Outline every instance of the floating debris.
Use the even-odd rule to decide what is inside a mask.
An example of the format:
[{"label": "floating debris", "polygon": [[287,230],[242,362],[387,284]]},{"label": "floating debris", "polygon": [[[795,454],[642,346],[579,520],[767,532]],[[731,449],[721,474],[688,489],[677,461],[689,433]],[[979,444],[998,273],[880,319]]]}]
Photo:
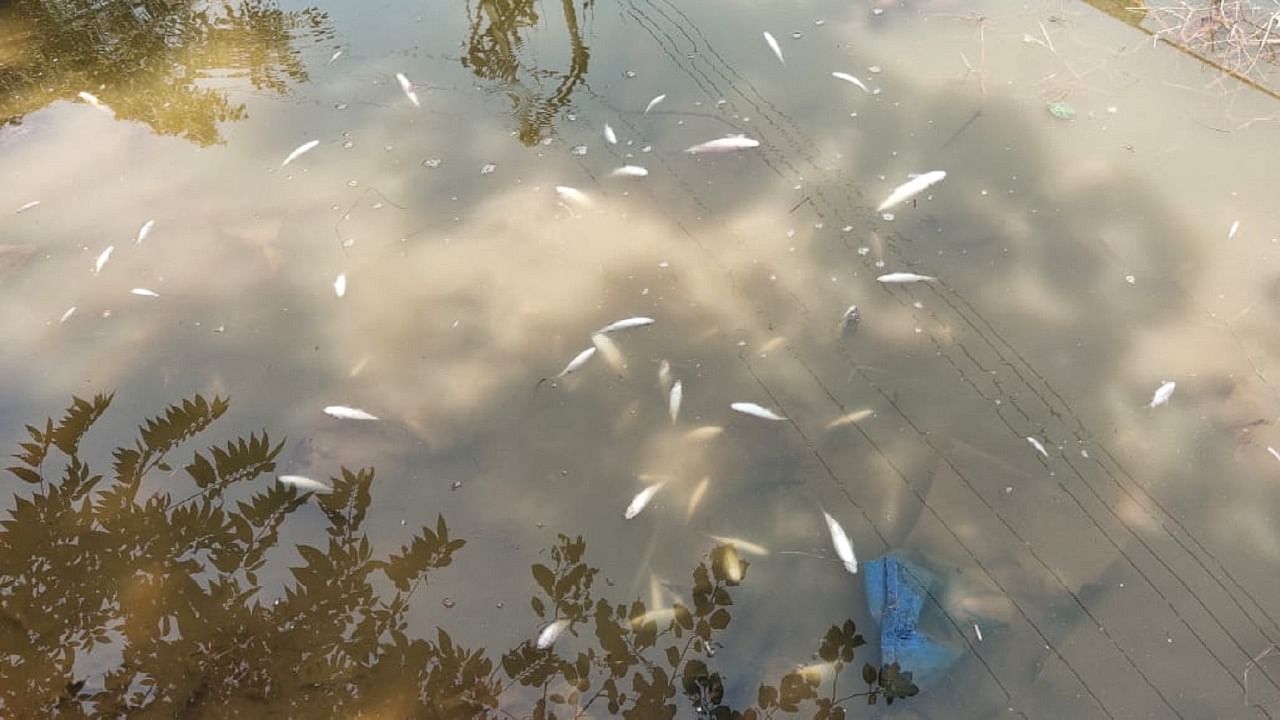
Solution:
[{"label": "floating debris", "polygon": [[544,650],[549,649],[568,626],[570,621],[563,619],[548,624],[539,634],[535,642],[535,647],[540,650]]},{"label": "floating debris", "polygon": [[635,518],[647,505],[656,493],[665,485],[665,481],[651,485],[640,492],[631,500],[624,513],[624,519],[629,520]]},{"label": "floating debris", "polygon": [[767,556],[770,554],[768,549],[758,544],[740,538],[707,534],[707,537],[719,543],[732,546],[740,551],[759,556]]},{"label": "floating debris", "polygon": [[587,207],[591,205],[592,201],[590,197],[581,191],[575,188],[567,186],[556,186],[555,191],[560,198],[567,203],[581,207]]},{"label": "floating debris", "polygon": [[63,313],[59,321],[59,325],[65,323],[77,310],[76,306],[71,306]]},{"label": "floating debris", "polygon": [[1033,436],[1029,436],[1025,438],[1037,451],[1047,458],[1049,455],[1045,446],[1039,439]]},{"label": "floating debris", "polygon": [[599,333],[593,333],[591,337],[592,342],[596,349],[600,351],[609,365],[619,372],[625,370],[626,366],[625,360],[618,346],[606,335]]},{"label": "floating debris", "polygon": [[1229,229],[1227,237],[1228,240],[1232,240],[1239,230],[1240,222],[1237,220],[1232,223]]},{"label": "floating debris", "polygon": [[695,154],[724,152],[754,148],[760,145],[759,141],[739,134],[716,139],[692,146],[684,151],[689,154]]},{"label": "floating debris", "polygon": [[842,331],[847,331],[855,329],[859,323],[861,318],[859,308],[855,305],[851,305],[843,314],[841,318],[840,327]]},{"label": "floating debris", "polygon": [[870,88],[863,83],[859,78],[848,73],[836,71],[831,73],[833,77],[855,85],[866,93],[870,94],[871,92]]},{"label": "floating debris", "polygon": [[894,189],[888,197],[876,208],[876,212],[882,212],[903,202],[945,179],[947,175],[946,171],[936,170],[912,176],[910,180]]},{"label": "floating debris", "polygon": [[377,416],[360,409],[337,405],[324,407],[323,412],[327,415],[339,419],[371,421],[380,420]]},{"label": "floating debris", "polygon": [[311,140],[299,146],[289,154],[281,164],[282,168],[288,165],[292,162],[313,149],[319,145],[319,140]]},{"label": "floating debris", "polygon": [[649,174],[648,170],[642,166],[628,165],[617,168],[610,173],[610,177],[644,177]]},{"label": "floating debris", "polygon": [[611,126],[607,122],[604,124],[603,135],[605,140],[611,144],[617,144],[618,140],[615,132]]},{"label": "floating debris", "polygon": [[135,244],[141,244],[152,232],[155,225],[155,220],[149,219],[141,226],[135,238]]},{"label": "floating debris", "polygon": [[101,271],[110,258],[115,246],[109,246],[98,255],[95,261],[94,274],[100,274]]},{"label": "floating debris", "polygon": [[641,316],[637,316],[617,321],[607,325],[595,332],[602,334],[606,334],[614,332],[647,326],[656,322],[653,318]]},{"label": "floating debris", "polygon": [[309,491],[325,493],[329,493],[334,490],[330,485],[304,476],[296,475],[280,475],[277,480],[283,484],[292,486],[304,491]]},{"label": "floating debris", "polygon": [[774,421],[784,421],[788,419],[758,404],[749,402],[735,402],[730,405],[731,409],[741,413],[753,416],[759,418]]},{"label": "floating debris", "polygon": [[875,414],[873,410],[864,408],[847,414],[837,418],[827,424],[826,429],[833,429],[856,423]]},{"label": "floating debris", "polygon": [[41,204],[41,200],[35,200],[24,204],[15,210],[15,214],[21,214],[37,207]]},{"label": "floating debris", "polygon": [[660,94],[651,99],[644,109],[644,114],[648,114],[651,109],[666,99],[666,94]]},{"label": "floating debris", "polygon": [[338,298],[344,297],[347,289],[347,278],[345,273],[340,273],[334,281],[333,286],[335,294]]},{"label": "floating debris", "polygon": [[498,167],[496,163],[486,163],[481,167],[480,172],[481,175],[486,175],[494,173]]},{"label": "floating debris", "polygon": [[668,409],[670,418],[673,425],[677,422],[682,402],[683,394],[683,390],[682,381],[677,380],[671,387],[669,394]]},{"label": "floating debris", "polygon": [[1176,387],[1176,382],[1172,381],[1164,381],[1156,390],[1149,405],[1150,408],[1155,408],[1168,403]]},{"label": "floating debris", "polygon": [[983,635],[979,626],[975,623],[973,627],[976,639],[980,642],[984,641],[983,640]]},{"label": "floating debris", "polygon": [[588,146],[584,145],[575,145],[570,150],[570,155],[575,156],[583,156],[587,155],[588,151]]},{"label": "floating debris", "polygon": [[907,272],[894,272],[881,275],[876,278],[881,283],[893,284],[910,283],[924,281],[932,281],[937,279],[936,277]]},{"label": "floating debris", "polygon": [[421,106],[413,85],[407,77],[402,73],[397,73],[396,78],[403,92],[410,101],[416,108]]},{"label": "floating debris", "polygon": [[774,37],[770,32],[766,31],[763,34],[764,39],[781,64],[785,65],[785,60],[781,49],[778,43]]},{"label": "floating debris", "polygon": [[423,160],[422,165],[429,168],[439,168],[442,164],[442,159],[435,157],[431,157]]},{"label": "floating debris", "polygon": [[856,575],[858,567],[852,543],[842,527],[830,514],[823,510],[823,515],[827,525],[834,550],[848,572]]},{"label": "floating debris", "polygon": [[143,288],[134,288],[129,291],[130,293],[136,296],[148,297],[153,298],[158,298],[159,294],[149,289]]},{"label": "floating debris", "polygon": [[1075,109],[1068,103],[1061,101],[1048,102],[1046,108],[1050,115],[1059,120],[1071,120],[1075,117],[1076,113]]}]

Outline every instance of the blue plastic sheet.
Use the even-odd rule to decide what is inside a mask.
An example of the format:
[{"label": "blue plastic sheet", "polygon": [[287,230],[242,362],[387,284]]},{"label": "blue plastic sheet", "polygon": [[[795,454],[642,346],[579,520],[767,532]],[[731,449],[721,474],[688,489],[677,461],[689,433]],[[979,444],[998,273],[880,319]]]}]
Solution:
[{"label": "blue plastic sheet", "polygon": [[942,675],[958,659],[958,653],[952,648],[923,635],[918,629],[918,623],[934,581],[933,575],[923,568],[891,554],[863,564],[864,585],[871,616],[881,627],[880,637],[882,664],[898,663],[902,671],[911,672],[913,681],[919,686]]}]

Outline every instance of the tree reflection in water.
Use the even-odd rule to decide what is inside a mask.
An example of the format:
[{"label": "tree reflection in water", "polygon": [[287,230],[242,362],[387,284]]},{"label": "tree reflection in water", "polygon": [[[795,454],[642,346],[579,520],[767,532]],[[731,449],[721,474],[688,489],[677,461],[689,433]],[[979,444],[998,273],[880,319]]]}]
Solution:
[{"label": "tree reflection in water", "polygon": [[[531,610],[544,623],[560,622],[566,633],[547,650],[531,639],[501,654],[461,647],[442,627],[432,639],[409,636],[405,610],[431,571],[450,565],[466,541],[452,537],[443,517],[387,557],[375,557],[364,528],[375,472],[342,470],[327,494],[303,493],[290,485],[253,483],[274,472],[283,443],[274,443],[265,432],[196,451],[181,469],[192,485],[191,495],[178,499],[165,492],[143,492],[150,473],[177,474],[169,458],[228,412],[228,400],[195,396],[144,422],[134,443],[115,448],[109,473],[97,473],[80,454],[80,441],[108,408],[113,397],[100,395],[89,401],[76,398],[61,420],[30,426],[10,472],[31,486],[31,493],[18,495],[0,529],[0,711],[6,717],[162,715],[192,717],[573,717],[608,714],[634,718],[674,718],[682,694],[703,718],[754,718],[809,711],[816,718],[843,718],[844,704],[856,698],[889,702],[916,694],[916,688],[896,666],[861,667],[866,691],[836,698],[836,680],[864,642],[851,621],[830,628],[817,651],[826,666],[798,670],[758,689],[756,706],[736,711],[725,703],[725,681],[712,665],[718,635],[730,626],[733,593],[749,567],[728,544],[719,546],[692,572],[692,604],[659,609],[597,597],[592,587],[599,571],[586,563],[586,541],[561,535],[550,553],[552,565],[533,565]],[[266,604],[258,573],[272,555],[289,552],[279,544],[280,529],[294,511],[314,501],[326,520],[325,545],[293,547],[301,562],[279,600]],[[832,676],[830,695],[818,696],[826,675]]]},{"label": "tree reflection in water", "polygon": [[[499,84],[511,98],[520,141],[527,146],[535,146],[547,135],[557,114],[567,105],[576,87],[583,82],[588,68],[589,51],[583,41],[578,12],[573,0],[561,0],[561,9],[570,46],[569,68],[564,72],[535,68],[522,71],[520,52],[524,44],[521,32],[539,23],[538,6],[531,0],[476,0],[474,6],[468,1],[467,10],[470,31],[462,63],[480,79]],[[594,0],[584,0],[580,9],[584,15],[591,10]]]},{"label": "tree reflection in water", "polygon": [[313,7],[293,12],[280,9],[273,0],[224,0],[218,3],[195,0],[133,0],[129,2],[60,2],[56,0],[16,0],[0,4],[0,48],[7,48],[6,56],[0,56],[0,124],[18,124],[24,116],[58,100],[75,100],[82,90],[95,94],[120,119],[142,122],[158,134],[178,136],[204,146],[222,142],[218,124],[247,118],[246,106],[230,101],[224,88],[228,79],[246,78],[255,90],[284,94],[290,83],[306,82],[308,77],[296,43],[302,37],[314,43],[334,37],[328,16]]}]

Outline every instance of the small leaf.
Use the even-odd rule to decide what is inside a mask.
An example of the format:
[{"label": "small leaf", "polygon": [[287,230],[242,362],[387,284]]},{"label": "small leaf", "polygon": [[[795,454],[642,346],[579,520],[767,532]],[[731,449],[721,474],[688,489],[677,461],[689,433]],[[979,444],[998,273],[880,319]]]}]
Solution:
[{"label": "small leaf", "polygon": [[862,669],[863,681],[869,685],[873,685],[877,682],[878,673],[876,669],[869,663],[865,663]]},{"label": "small leaf", "polygon": [[28,483],[37,484],[41,482],[41,478],[40,474],[28,468],[18,466],[14,466],[7,469],[12,473],[19,478]]}]

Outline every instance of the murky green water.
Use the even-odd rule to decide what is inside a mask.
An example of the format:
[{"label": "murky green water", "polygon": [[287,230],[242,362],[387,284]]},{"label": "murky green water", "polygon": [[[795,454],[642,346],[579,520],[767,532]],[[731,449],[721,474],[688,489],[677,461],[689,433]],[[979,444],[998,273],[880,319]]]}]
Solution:
[{"label": "murky green water", "polygon": [[[0,443],[15,452],[0,535],[0,706],[6,716],[607,717],[787,716],[822,717],[834,700],[852,717],[1280,717],[1280,390],[1280,207],[1275,202],[1280,114],[1266,13],[1247,33],[1216,16],[1172,31],[1171,9],[1128,19],[1115,4],[956,2],[755,4],[645,0],[589,3],[0,2],[0,308]],[[867,563],[890,552],[930,579],[918,627],[952,662],[898,702],[866,589]],[[609,334],[622,360],[598,350],[578,371],[549,382],[608,322],[652,316],[653,325]],[[913,172],[947,172],[947,178],[885,214],[874,209]],[[843,525],[863,566],[855,578],[838,561],[822,511]],[[689,155],[684,148],[739,132],[761,143],[737,152]],[[335,488],[309,496],[275,480],[300,475]],[[788,418],[774,422],[730,410],[750,401]],[[377,422],[327,417],[332,405],[365,409]],[[199,396],[200,401],[147,430],[142,421]],[[86,406],[59,424],[70,398],[115,394]],[[623,519],[635,495],[661,482],[642,512]],[[893,271],[937,278],[904,285],[875,281]],[[1148,407],[1163,381],[1178,383],[1167,405]],[[684,396],[673,422],[669,388],[677,380]],[[841,316],[856,303],[861,322],[842,328]],[[865,663],[878,701],[866,706]]]}]

